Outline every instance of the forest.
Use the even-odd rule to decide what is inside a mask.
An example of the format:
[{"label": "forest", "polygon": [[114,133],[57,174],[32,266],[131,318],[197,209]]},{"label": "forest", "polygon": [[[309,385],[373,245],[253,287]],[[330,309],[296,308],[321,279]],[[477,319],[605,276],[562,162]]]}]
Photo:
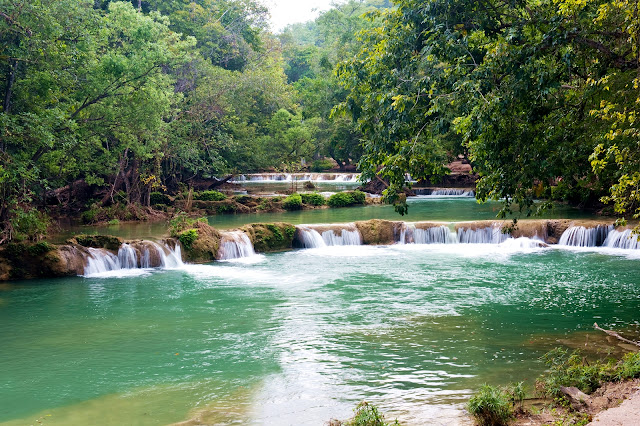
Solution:
[{"label": "forest", "polygon": [[70,215],[115,204],[148,207],[152,191],[176,193],[199,179],[222,178],[231,174],[265,170],[290,171],[358,167],[366,180],[378,176],[390,184],[384,195],[403,214],[406,208],[402,194],[408,172],[416,180],[431,180],[448,172],[444,164],[461,154],[470,160],[478,176],[477,199],[504,199],[502,216],[516,208],[528,215],[548,204],[533,204],[533,199],[560,200],[588,207],[597,207],[624,220],[640,215],[640,130],[637,117],[640,106],[640,21],[637,2],[592,0],[500,0],[478,1],[452,0],[351,0],[337,4],[309,23],[291,25],[276,35],[268,29],[268,9],[256,0],[193,0],[112,2],[95,0],[1,0],[0,5],[0,90],[3,99],[0,114],[0,204],[1,240],[36,238],[45,233],[51,206]]}]

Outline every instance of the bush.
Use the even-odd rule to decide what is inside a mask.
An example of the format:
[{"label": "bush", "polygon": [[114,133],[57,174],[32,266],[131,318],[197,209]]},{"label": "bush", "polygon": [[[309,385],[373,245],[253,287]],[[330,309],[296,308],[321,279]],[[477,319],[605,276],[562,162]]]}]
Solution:
[{"label": "bush", "polygon": [[366,195],[363,191],[356,190],[350,193],[353,199],[355,204],[364,204],[366,199]]},{"label": "bush", "polygon": [[346,207],[354,204],[354,200],[351,194],[347,192],[339,192],[341,193],[336,193],[330,196],[328,200],[327,199],[327,204],[331,207]]},{"label": "bush", "polygon": [[169,197],[165,194],[160,192],[151,192],[150,197],[150,205],[154,206],[159,205],[170,205],[171,201]]},{"label": "bush", "polygon": [[221,201],[226,199],[227,197],[226,195],[218,191],[212,190],[208,191],[204,191],[197,193],[194,197],[195,199],[203,201]]},{"label": "bush", "polygon": [[198,236],[198,234],[197,230],[192,228],[193,229],[188,229],[179,234],[178,238],[181,244],[184,248],[188,250],[191,249],[193,243],[197,240]]},{"label": "bush", "polygon": [[469,401],[467,405],[468,410],[475,418],[479,425],[506,425],[508,421],[513,415],[512,403],[510,401],[510,395],[503,389],[485,384],[480,389]]},{"label": "bush", "polygon": [[305,204],[316,206],[321,206],[325,204],[325,199],[321,194],[317,193],[309,193],[305,194],[301,194],[302,202]]},{"label": "bush", "polygon": [[112,219],[108,221],[108,225],[119,225],[120,223],[119,219]]},{"label": "bush", "polygon": [[300,194],[294,193],[284,199],[283,203],[283,207],[287,210],[298,210],[302,208],[302,198]]},{"label": "bush", "polygon": [[195,219],[196,218],[191,218],[184,212],[180,212],[170,219],[169,223],[169,227],[170,235],[175,238],[179,238],[180,234],[184,231],[191,228],[198,222],[208,223],[207,219],[203,217]]},{"label": "bush", "polygon": [[9,220],[14,231],[13,239],[20,241],[27,239],[27,240],[36,241],[44,237],[50,222],[49,217],[45,214],[40,212],[36,209],[23,210],[21,207],[11,211],[13,217]]},{"label": "bush", "polygon": [[[354,410],[355,414],[353,418],[342,423],[345,426],[390,426],[390,424],[384,421],[384,417],[375,406],[363,401],[357,405],[357,406]],[[392,425],[399,425],[396,419]]]},{"label": "bush", "polygon": [[314,161],[311,167],[311,171],[316,172],[320,172],[332,169],[335,165],[331,160],[325,159],[321,159],[323,160],[318,160]]}]

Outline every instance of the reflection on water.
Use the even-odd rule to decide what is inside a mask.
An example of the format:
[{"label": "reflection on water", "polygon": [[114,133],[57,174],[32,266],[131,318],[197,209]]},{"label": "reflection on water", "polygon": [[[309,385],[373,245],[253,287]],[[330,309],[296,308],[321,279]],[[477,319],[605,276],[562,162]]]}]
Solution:
[{"label": "reflection on water", "polygon": [[640,279],[637,273],[638,260],[607,250],[530,249],[509,245],[433,245],[334,246],[261,256],[256,262],[186,265],[176,270],[154,270],[140,277],[40,280],[1,293],[4,303],[0,308],[0,360],[2,371],[0,421],[22,424],[46,417],[43,424],[165,424],[189,420],[216,423],[318,425],[332,418],[347,419],[358,402],[365,399],[379,405],[384,413],[409,425],[467,423],[463,408],[465,400],[484,382],[499,384],[522,380],[531,385],[543,368],[538,358],[559,340],[583,343],[594,321],[606,328],[620,329],[638,319]]}]

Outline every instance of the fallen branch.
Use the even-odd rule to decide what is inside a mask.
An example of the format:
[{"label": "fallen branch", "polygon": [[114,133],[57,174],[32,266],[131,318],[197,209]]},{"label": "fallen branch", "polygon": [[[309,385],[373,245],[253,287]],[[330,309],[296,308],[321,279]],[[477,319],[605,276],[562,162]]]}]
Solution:
[{"label": "fallen branch", "polygon": [[640,347],[640,342],[637,342],[624,338],[614,331],[602,329],[603,328],[599,327],[597,323],[594,323],[594,328],[603,332],[624,342]]}]

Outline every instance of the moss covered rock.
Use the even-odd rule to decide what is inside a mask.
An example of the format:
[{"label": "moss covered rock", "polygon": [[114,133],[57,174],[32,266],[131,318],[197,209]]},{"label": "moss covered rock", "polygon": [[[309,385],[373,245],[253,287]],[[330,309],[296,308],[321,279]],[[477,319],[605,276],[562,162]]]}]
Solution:
[{"label": "moss covered rock", "polygon": [[194,224],[192,229],[196,231],[197,236],[194,241],[192,241],[189,247],[182,246],[185,260],[193,262],[210,262],[215,260],[220,246],[221,235],[217,230],[206,223],[198,221]]},{"label": "moss covered rock", "polygon": [[7,244],[0,252],[0,282],[12,279],[50,278],[77,275],[84,272],[84,256],[80,247],[73,256],[67,254],[72,246],[56,246],[43,242],[34,244],[18,243]]},{"label": "moss covered rock", "polygon": [[287,250],[292,248],[294,235],[296,230],[295,226],[287,223],[280,223],[263,223],[246,225],[239,229],[249,236],[256,252],[271,252]]},{"label": "moss covered rock", "polygon": [[385,220],[373,219],[371,220],[354,222],[362,237],[363,244],[368,245],[386,245],[395,243],[398,229],[401,225],[401,222],[397,222]]},{"label": "moss covered rock", "polygon": [[123,243],[122,239],[118,237],[107,235],[77,235],[68,242],[72,244],[77,244],[85,247],[98,248],[105,248],[105,249],[117,252]]}]

